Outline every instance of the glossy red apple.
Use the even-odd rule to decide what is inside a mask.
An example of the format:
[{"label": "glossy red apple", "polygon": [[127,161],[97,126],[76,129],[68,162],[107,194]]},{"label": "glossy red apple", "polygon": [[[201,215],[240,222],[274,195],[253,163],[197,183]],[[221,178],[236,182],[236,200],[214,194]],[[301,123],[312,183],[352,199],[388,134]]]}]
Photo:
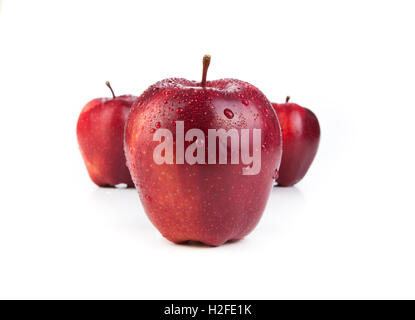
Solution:
[{"label": "glossy red apple", "polygon": [[[202,82],[176,78],[166,79],[151,86],[136,101],[127,120],[125,135],[125,150],[129,169],[147,215],[164,237],[173,242],[179,243],[191,240],[214,246],[218,246],[230,240],[241,239],[254,229],[262,215],[272,187],[274,174],[279,167],[282,150],[282,140],[278,120],[272,106],[263,93],[249,83],[233,79],[206,81],[206,72],[211,57],[205,55]],[[258,174],[246,174],[248,167],[253,170],[254,162],[250,166],[241,160],[236,164],[232,164],[231,150],[236,150],[236,154],[243,153],[241,133],[244,129],[251,134],[248,146],[251,154],[260,155],[260,169]],[[155,136],[158,129],[167,129],[172,135],[173,149],[165,149],[164,157],[172,159],[171,163],[158,164],[153,156],[157,147],[161,142]],[[220,142],[209,151],[209,145],[215,146],[216,139],[209,139],[209,129],[235,130],[241,138],[240,148],[231,149],[232,141]],[[181,147],[179,142],[196,127],[203,136],[193,137]],[[183,160],[183,153],[201,156],[201,161],[193,164]],[[218,148],[223,145],[226,153],[226,164],[219,164],[221,152]],[[255,128],[261,130],[259,145],[253,137]],[[192,146],[198,146],[197,153],[188,152]]]},{"label": "glossy red apple", "polygon": [[317,152],[320,138],[320,128],[318,120],[314,113],[308,109],[300,106],[294,103],[289,103],[289,97],[287,96],[286,103],[282,104],[272,103],[277,114],[281,127],[283,139],[283,151],[281,163],[278,176],[276,180],[279,186],[292,186],[301,180],[307,172]]},{"label": "glossy red apple", "polygon": [[94,183],[101,187],[110,187],[123,184],[133,188],[134,185],[127,167],[126,162],[123,145],[123,139],[125,124],[132,105],[137,98],[136,96],[126,95],[116,97],[108,81],[107,84],[113,94],[113,98],[98,98],[91,101],[85,105],[78,119],[77,126],[77,136],[79,147],[88,171],[90,177]]}]

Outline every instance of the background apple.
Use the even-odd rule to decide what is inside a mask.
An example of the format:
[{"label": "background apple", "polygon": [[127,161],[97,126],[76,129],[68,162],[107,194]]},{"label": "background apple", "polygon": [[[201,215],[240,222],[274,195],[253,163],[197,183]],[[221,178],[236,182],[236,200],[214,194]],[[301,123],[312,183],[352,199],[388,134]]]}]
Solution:
[{"label": "background apple", "polygon": [[[129,169],[147,215],[164,237],[176,243],[192,240],[215,246],[220,245],[229,240],[241,239],[254,229],[260,219],[268,199],[273,181],[273,176],[280,163],[282,150],[282,139],[278,120],[270,102],[257,88],[248,83],[233,79],[206,81],[206,73],[211,57],[205,56],[203,60],[204,66],[202,82],[198,82],[175,78],[163,80],[151,86],[139,97],[132,109],[127,121],[125,135],[125,150]],[[209,129],[250,129],[262,129],[261,158],[261,169],[258,175],[241,175],[245,164],[230,164],[230,156],[228,151],[228,164],[176,164],[176,156],[174,151],[174,164],[156,164],[153,159],[153,151],[159,142],[153,140],[153,134],[157,128],[165,128],[171,131],[176,141],[175,121],[183,121],[185,130],[195,128],[201,129],[207,137]],[[201,141],[205,146],[205,155],[208,155],[207,141]],[[253,148],[251,138],[250,151]],[[186,142],[185,147],[192,143]]]},{"label": "background apple", "polygon": [[320,138],[320,126],[317,118],[311,110],[302,107],[294,103],[289,103],[290,96],[286,98],[286,103],[282,104],[272,103],[277,114],[281,127],[283,139],[283,151],[280,169],[276,180],[279,186],[290,186],[295,184],[301,180],[307,172],[317,152]]},{"label": "background apple", "polygon": [[132,187],[134,186],[129,172],[126,163],[123,147],[123,136],[125,123],[133,103],[138,97],[130,95],[124,95],[116,97],[109,83],[105,82],[112,92],[113,98],[98,98],[91,101],[85,105],[78,119],[77,126],[77,136],[79,147],[90,177],[95,184],[102,187],[116,186],[122,184]]}]

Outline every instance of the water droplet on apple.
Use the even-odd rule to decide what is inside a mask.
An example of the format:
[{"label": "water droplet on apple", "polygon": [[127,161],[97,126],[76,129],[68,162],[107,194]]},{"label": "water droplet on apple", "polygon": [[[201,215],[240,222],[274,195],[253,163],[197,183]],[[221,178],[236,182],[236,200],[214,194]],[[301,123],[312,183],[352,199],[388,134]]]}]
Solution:
[{"label": "water droplet on apple", "polygon": [[248,106],[249,105],[249,101],[247,99],[243,99],[242,102],[243,105]]},{"label": "water droplet on apple", "polygon": [[183,112],[183,108],[180,107],[175,111],[179,114],[181,114]]},{"label": "water droplet on apple", "polygon": [[205,142],[204,139],[199,139],[199,137],[196,141],[196,145],[199,146],[203,146]]},{"label": "water droplet on apple", "polygon": [[224,115],[229,119],[232,119],[234,117],[234,113],[229,109],[225,109],[224,111]]}]

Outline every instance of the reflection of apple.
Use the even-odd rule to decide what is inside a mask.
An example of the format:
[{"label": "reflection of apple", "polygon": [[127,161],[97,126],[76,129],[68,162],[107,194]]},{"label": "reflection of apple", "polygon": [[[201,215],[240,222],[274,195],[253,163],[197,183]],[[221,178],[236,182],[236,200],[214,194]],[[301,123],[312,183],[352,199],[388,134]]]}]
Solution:
[{"label": "reflection of apple", "polygon": [[283,152],[279,174],[276,180],[279,186],[290,186],[295,184],[303,178],[308,170],[317,152],[320,138],[320,128],[318,120],[314,113],[308,109],[293,103],[289,103],[289,97],[287,97],[285,104],[272,104],[275,109],[280,123],[283,139]]},{"label": "reflection of apple", "polygon": [[[178,243],[192,240],[215,246],[220,245],[229,240],[241,239],[253,230],[260,219],[268,199],[273,182],[272,178],[280,163],[282,148],[282,140],[278,120],[270,102],[258,89],[248,83],[233,79],[206,81],[206,73],[210,58],[205,55],[202,82],[198,82],[175,78],[163,80],[151,86],[136,101],[127,120],[124,145],[129,169],[147,215],[164,237],[171,241]],[[248,168],[241,160],[238,164],[231,164],[231,153],[227,153],[227,164],[219,164],[219,152],[216,151],[215,164],[208,164],[209,148],[208,129],[234,129],[240,134],[242,129],[249,129],[251,136],[248,145],[252,156],[255,143],[252,136],[253,129],[261,129],[262,140],[258,145],[261,169],[257,175],[245,175],[241,173]],[[157,164],[153,158],[153,150],[160,145],[160,141],[152,141],[158,128],[169,130],[172,134],[173,147],[171,151],[166,151],[165,156],[171,156],[173,164]],[[186,160],[179,164],[183,154],[189,146],[196,145],[203,146],[205,164],[189,164]],[[193,138],[184,142],[184,148],[179,147],[177,141],[184,140],[181,131],[175,129],[184,126],[184,135],[194,128],[199,129],[205,134],[206,140]],[[231,150],[229,138],[226,150]],[[241,144],[237,150],[241,154]],[[220,142],[215,149],[219,148]]]},{"label": "reflection of apple", "polygon": [[112,92],[113,98],[98,98],[91,101],[85,105],[78,119],[77,128],[77,136],[80,149],[89,174],[93,182],[101,187],[114,186],[121,184],[125,184],[130,187],[134,186],[129,172],[126,163],[123,147],[123,136],[125,123],[133,102],[138,98],[134,96],[126,95],[115,97],[114,93],[109,83],[106,83]]}]

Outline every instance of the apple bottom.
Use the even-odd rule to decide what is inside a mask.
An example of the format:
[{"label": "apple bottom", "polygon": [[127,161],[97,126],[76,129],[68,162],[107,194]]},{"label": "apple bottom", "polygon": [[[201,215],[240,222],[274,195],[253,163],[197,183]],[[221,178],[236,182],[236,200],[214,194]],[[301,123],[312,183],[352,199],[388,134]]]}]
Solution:
[{"label": "apple bottom", "polygon": [[[268,199],[273,182],[271,168],[263,167],[260,174],[253,176],[242,175],[242,165],[236,165],[159,165],[152,163],[145,164],[141,161],[140,171],[146,174],[146,184],[136,180],[136,186],[138,190],[146,213],[153,224],[165,238],[175,243],[181,243],[189,241],[196,241],[212,246],[219,246],[228,241],[242,239],[253,230],[260,220]],[[268,182],[264,183],[265,178]]]},{"label": "apple bottom", "polygon": [[[120,152],[115,152],[109,147],[107,152],[104,147],[94,153],[90,151],[86,152],[81,151],[89,176],[94,183],[100,187],[109,188],[124,185],[128,188],[134,187],[129,171],[126,165],[124,165],[119,156]],[[117,145],[112,148],[116,150]]]}]

